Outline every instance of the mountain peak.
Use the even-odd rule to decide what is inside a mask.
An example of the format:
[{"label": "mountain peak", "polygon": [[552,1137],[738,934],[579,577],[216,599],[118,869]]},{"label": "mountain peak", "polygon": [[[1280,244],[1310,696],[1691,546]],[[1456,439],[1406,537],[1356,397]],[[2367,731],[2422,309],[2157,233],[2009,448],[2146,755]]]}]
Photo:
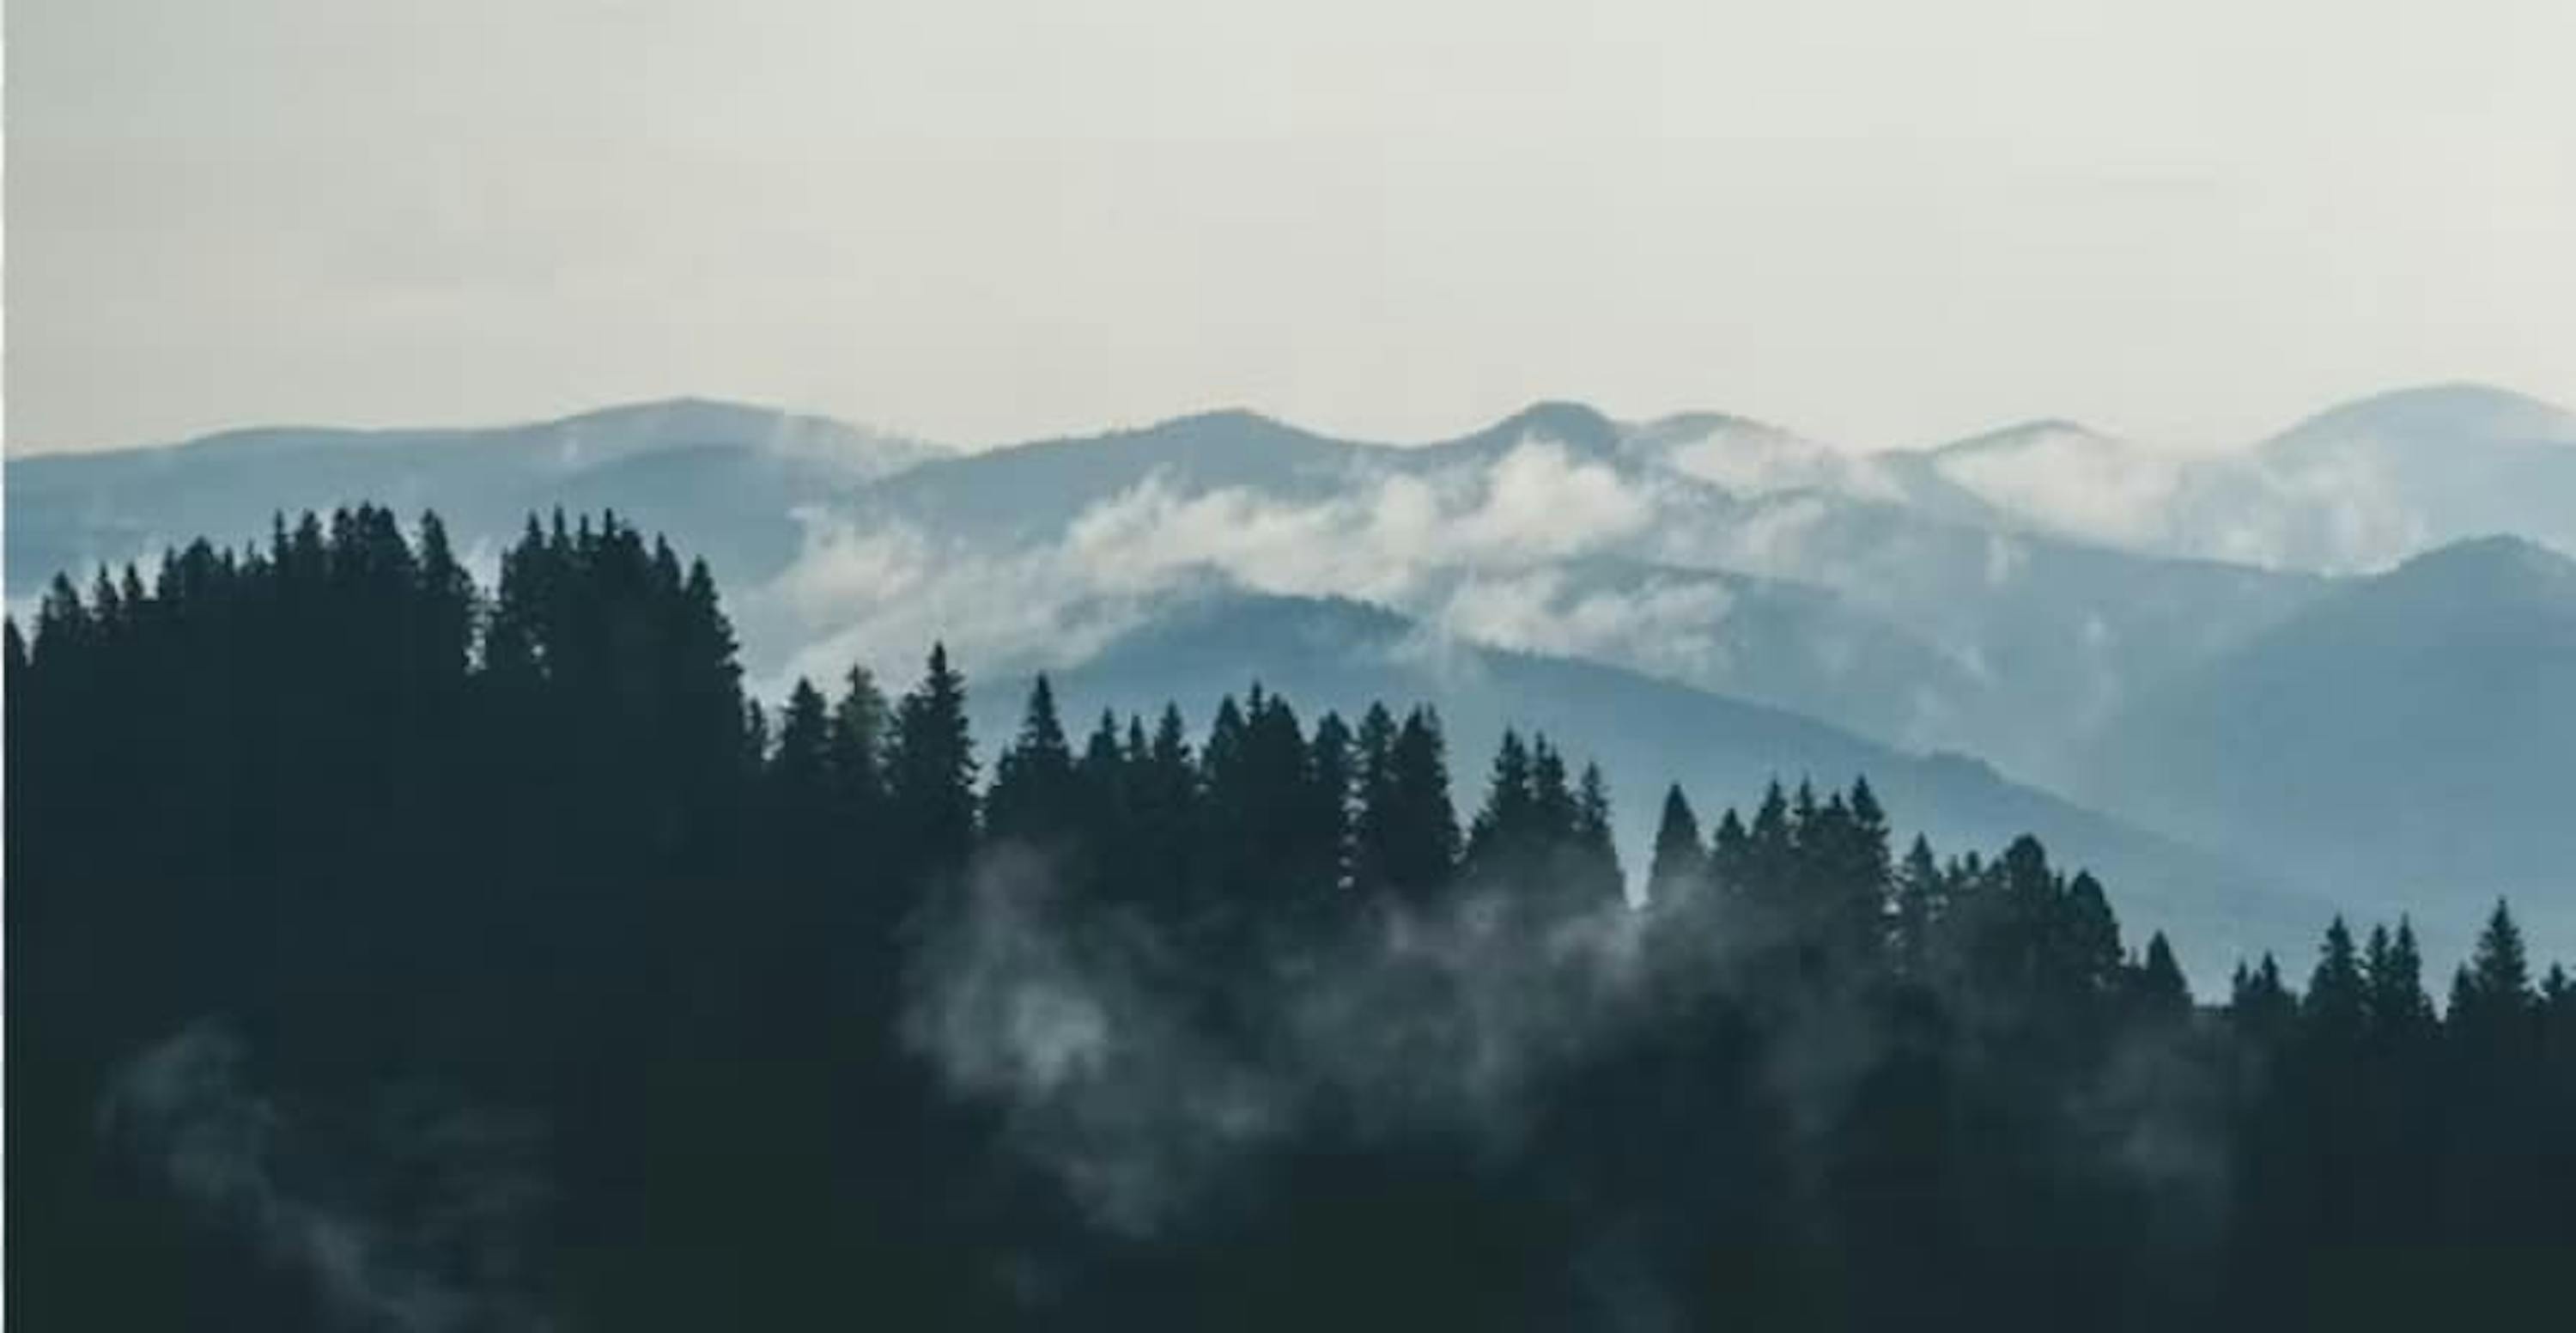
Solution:
[{"label": "mountain peak", "polygon": [[2399,388],[2355,399],[2312,414],[2271,439],[2266,448],[2297,448],[2358,438],[2436,442],[2451,439],[2562,441],[2576,445],[2576,412],[2518,392],[2485,383],[2454,381]]},{"label": "mountain peak", "polygon": [[1308,430],[1249,408],[1230,406],[1182,414],[1139,429],[1118,431],[1102,438],[1186,443],[1194,452],[1219,449],[1252,451],[1311,444],[1323,439]]},{"label": "mountain peak", "polygon": [[1569,400],[1540,400],[1520,410],[1477,436],[1515,443],[1530,437],[1549,439],[1581,450],[1605,450],[1616,446],[1622,432],[1617,423],[1591,405]]},{"label": "mountain peak", "polygon": [[595,429],[637,432],[665,438],[692,436],[727,438],[758,432],[773,423],[793,419],[786,411],[741,402],[698,396],[674,397],[605,406],[536,423],[536,429],[551,431]]},{"label": "mountain peak", "polygon": [[2576,590],[2576,560],[2539,542],[2512,534],[2495,534],[2456,541],[2412,556],[2384,577],[2390,580],[2492,583],[2501,580],[2537,580],[2557,582]]},{"label": "mountain peak", "polygon": [[2088,444],[2117,444],[2114,437],[2070,418],[2048,417],[2024,420],[1934,447],[1929,451],[1933,456],[1956,457],[2013,448],[2041,440],[2073,440]]},{"label": "mountain peak", "polygon": [[1277,419],[1250,408],[1241,406],[1226,406],[1185,413],[1160,422],[1150,429],[1165,430],[1213,429],[1227,431],[1293,429]]},{"label": "mountain peak", "polygon": [[1676,435],[1691,433],[1740,432],[1782,436],[1795,436],[1794,432],[1770,422],[1733,413],[1709,410],[1692,410],[1660,417],[1646,424],[1645,429],[1655,434]]}]

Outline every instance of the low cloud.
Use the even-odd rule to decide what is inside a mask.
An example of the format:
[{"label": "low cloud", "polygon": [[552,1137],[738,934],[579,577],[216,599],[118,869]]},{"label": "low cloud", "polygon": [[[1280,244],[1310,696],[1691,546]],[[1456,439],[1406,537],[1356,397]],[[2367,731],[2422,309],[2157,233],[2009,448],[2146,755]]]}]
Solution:
[{"label": "low cloud", "polygon": [[1154,1234],[1267,1150],[1315,1129],[1324,1117],[1372,1136],[1424,1132],[1505,1148],[1521,1130],[1543,1081],[1637,1021],[1673,985],[1715,977],[1705,939],[1695,959],[1647,948],[1652,918],[1617,901],[1533,912],[1523,896],[1492,889],[1466,891],[1433,909],[1376,911],[1329,938],[1273,943],[1224,980],[1231,1020],[1212,1025],[1188,955],[1130,916],[1066,894],[1045,858],[1018,847],[991,850],[930,914],[913,967],[904,1036],[954,1090],[1001,1108],[1005,1141],[1057,1181],[1097,1224],[1122,1235]]},{"label": "low cloud", "polygon": [[[1892,1050],[1887,1016],[1857,988],[1764,988],[1758,1001],[1740,993],[1748,951],[1780,936],[1737,906],[1719,920],[1704,899],[1648,907],[1532,894],[1543,873],[1472,882],[1433,905],[1348,904],[1339,928],[1296,937],[1273,935],[1209,975],[1204,948],[1169,939],[1114,904],[1079,899],[1060,886],[1046,857],[1008,845],[988,851],[927,915],[909,976],[904,1038],[951,1090],[998,1112],[1004,1146],[1056,1183],[1098,1228],[1134,1239],[1163,1234],[1304,1137],[1331,1134],[1389,1146],[1426,1141],[1467,1146],[1502,1160],[1516,1153],[1587,1062],[1727,996],[1760,1006],[1771,1029],[1755,1072],[1781,1116],[1797,1166],[1839,1127],[1864,1082]],[[2228,1170],[2206,1078],[2171,1043],[2144,1032],[2059,1109],[2067,1144],[2104,1168],[2203,1215]]]},{"label": "low cloud", "polygon": [[2116,545],[2151,547],[2170,541],[2175,502],[2187,484],[2188,461],[2176,455],[2101,436],[2073,427],[2038,427],[2014,437],[1940,457],[1936,465],[1943,478],[2003,510],[2050,529]]},{"label": "low cloud", "polygon": [[[1284,500],[1241,487],[1188,492],[1159,474],[1078,514],[1053,540],[1002,550],[950,539],[901,521],[858,525],[840,514],[809,510],[803,554],[778,579],[745,597],[748,615],[793,627],[798,645],[782,674],[833,675],[851,659],[896,668],[934,638],[989,669],[1070,665],[1149,617],[1162,598],[1213,583],[1273,595],[1359,597],[1473,634],[1481,627],[1509,634],[1513,646],[1576,653],[1654,642],[1655,626],[1722,613],[1721,593],[1655,588],[1629,604],[1607,590],[1558,606],[1558,587],[1522,577],[1548,564],[1629,543],[1652,529],[1668,504],[1668,487],[1534,437],[1490,462],[1425,473],[1391,468],[1359,474],[1345,492],[1318,501]],[[1555,610],[1574,613],[1550,632]]]},{"label": "low cloud", "polygon": [[538,1278],[525,1270],[526,1241],[545,1209],[550,1194],[536,1164],[542,1136],[529,1120],[451,1105],[420,1090],[388,1090],[353,1143],[322,1135],[252,1082],[248,1043],[228,1024],[208,1018],[134,1055],[116,1074],[98,1109],[101,1136],[202,1220],[237,1236],[266,1262],[307,1282],[338,1328],[416,1333],[542,1331],[555,1325],[534,1296]]}]

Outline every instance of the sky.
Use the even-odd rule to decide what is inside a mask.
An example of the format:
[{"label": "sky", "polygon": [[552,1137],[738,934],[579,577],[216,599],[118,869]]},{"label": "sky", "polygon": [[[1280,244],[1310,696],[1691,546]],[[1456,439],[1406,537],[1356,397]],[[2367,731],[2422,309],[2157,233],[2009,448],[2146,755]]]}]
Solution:
[{"label": "sky", "polygon": [[1537,398],[1581,398],[1627,418],[1700,408],[1741,412],[1859,447],[1921,445],[2040,415],[2188,448],[2247,441],[2339,399],[2410,383],[2473,378],[2576,404],[2576,6],[2557,0],[1808,1],[1303,0],[1255,7],[1205,0],[10,0],[6,16],[6,445],[12,452],[125,446],[254,423],[473,424],[691,393],[774,403],[967,446],[1136,423],[1239,404],[1347,436],[1408,441],[1468,431]]}]

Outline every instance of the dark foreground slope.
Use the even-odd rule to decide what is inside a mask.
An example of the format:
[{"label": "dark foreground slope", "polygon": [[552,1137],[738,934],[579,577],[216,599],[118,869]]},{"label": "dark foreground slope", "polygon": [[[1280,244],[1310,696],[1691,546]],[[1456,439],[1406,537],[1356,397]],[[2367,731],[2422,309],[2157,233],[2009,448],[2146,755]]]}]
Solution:
[{"label": "dark foreground slope", "polygon": [[[1874,792],[1833,778],[1803,798],[1694,792],[1758,807],[1705,833],[1681,799],[1656,824],[1657,908],[1631,910],[1608,871],[1615,817],[1573,732],[1501,740],[1487,781],[1404,701],[1339,727],[1270,692],[1215,709],[1202,741],[1150,718],[1077,742],[1035,689],[1009,742],[975,748],[967,683],[942,655],[895,701],[860,680],[763,715],[747,707],[712,579],[626,527],[582,520],[514,547],[485,599],[432,529],[409,541],[381,510],[301,526],[248,557],[188,551],[154,583],[55,598],[6,648],[9,1313],[42,1329],[1366,1328],[2198,1328],[2544,1326],[2563,1302],[2576,1089],[2576,986],[2534,968],[2501,912],[2436,1013],[2408,930],[2331,931],[2301,995],[2268,959],[2196,1007],[2167,940],[2123,938],[2108,886],[2020,837],[1990,856],[1900,852]],[[1493,662],[1498,677],[1570,690],[1552,669]]]},{"label": "dark foreground slope", "polygon": [[[1496,650],[1445,636],[1388,612],[1358,603],[1214,593],[1164,613],[1056,680],[1069,716],[1086,723],[1100,708],[1148,712],[1165,700],[1209,700],[1257,682],[1313,708],[1355,717],[1373,699],[1435,703],[1459,756],[1489,755],[1507,727],[1580,739],[1584,753],[1599,762],[1622,806],[1617,845],[1640,880],[1653,833],[1654,801],[1668,784],[1741,801],[1773,780],[1837,788],[1864,774],[1902,816],[1902,832],[1924,831],[1943,847],[1999,846],[2022,833],[2036,834],[2063,858],[2121,885],[2123,913],[2146,929],[2168,932],[2214,985],[2234,959],[2305,946],[2329,901],[2282,890],[2213,856],[2008,780],[1970,757],[1901,753],[1817,720],[1589,662]],[[1027,683],[1009,680],[978,711],[984,735],[1005,735]]]}]

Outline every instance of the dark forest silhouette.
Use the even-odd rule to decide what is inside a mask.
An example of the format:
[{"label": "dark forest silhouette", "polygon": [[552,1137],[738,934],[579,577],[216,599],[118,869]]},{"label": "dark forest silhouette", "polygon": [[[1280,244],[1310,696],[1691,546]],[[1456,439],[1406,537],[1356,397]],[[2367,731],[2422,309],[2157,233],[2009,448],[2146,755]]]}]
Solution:
[{"label": "dark forest silhouette", "polygon": [[[1869,785],[1775,787],[1702,827],[1683,792],[1666,792],[1642,908],[1627,906],[1601,778],[1545,737],[1507,735],[1464,820],[1432,706],[1312,719],[1256,684],[1193,731],[1179,710],[1069,725],[1041,679],[1017,735],[983,763],[945,652],[898,698],[857,669],[768,713],[746,698],[713,579],[613,517],[530,523],[486,595],[439,528],[368,506],[279,526],[264,548],[177,550],[157,570],[56,582],[28,635],[7,627],[8,1309],[27,1328],[1911,1328],[2420,1327],[2565,1313],[2576,1253],[2576,989],[2558,967],[2537,978],[2503,905],[2437,1008],[2407,924],[2330,929],[2300,988],[2270,956],[2240,964],[2224,1003],[2196,1004],[2164,938],[2124,944],[2106,888],[2022,838],[1992,857],[1897,847]],[[994,943],[1079,959],[1120,1008],[1059,985],[1055,1009],[977,1024],[1011,977],[957,979]],[[1240,1084],[1243,1112],[1198,1109]]]}]

